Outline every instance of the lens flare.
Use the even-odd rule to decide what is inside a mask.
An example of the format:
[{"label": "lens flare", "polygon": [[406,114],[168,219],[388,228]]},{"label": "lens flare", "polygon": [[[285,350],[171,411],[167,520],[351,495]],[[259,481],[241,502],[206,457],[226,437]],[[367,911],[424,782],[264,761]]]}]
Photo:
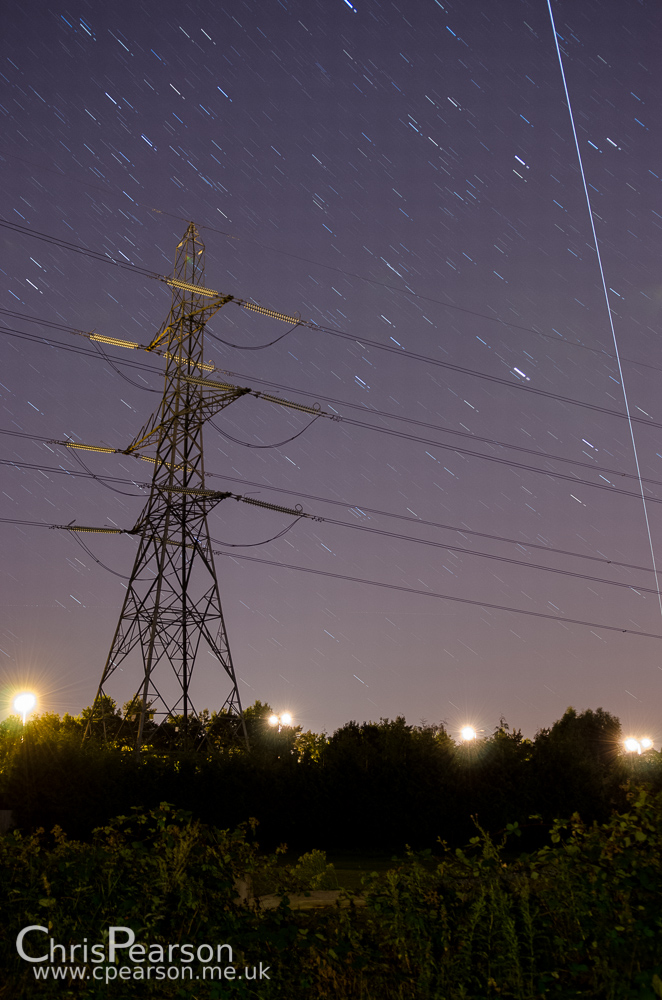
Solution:
[{"label": "lens flare", "polygon": [[24,726],[25,724],[27,715],[31,713],[36,706],[37,702],[36,696],[31,692],[23,692],[14,697],[13,706],[16,712],[22,715]]}]

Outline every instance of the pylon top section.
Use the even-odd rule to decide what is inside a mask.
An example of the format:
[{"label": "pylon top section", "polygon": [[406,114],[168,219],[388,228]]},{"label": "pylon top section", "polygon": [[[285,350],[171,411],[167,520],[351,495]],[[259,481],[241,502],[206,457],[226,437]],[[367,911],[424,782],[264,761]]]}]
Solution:
[{"label": "pylon top section", "polygon": [[[194,224],[190,223],[184,236],[177,247],[173,276],[168,282],[172,291],[172,302],[169,317],[149,345],[148,349],[162,348],[167,345],[167,352],[175,357],[169,358],[179,366],[186,361],[190,366],[202,361],[202,336],[192,337],[195,331],[201,332],[208,319],[231,298],[220,296],[204,287],[205,261],[205,247]],[[207,301],[211,297],[215,298],[214,302]]]},{"label": "pylon top section", "polygon": [[184,236],[177,247],[174,271],[174,276],[190,283],[204,285],[204,255],[205,247],[193,222],[191,221]]}]

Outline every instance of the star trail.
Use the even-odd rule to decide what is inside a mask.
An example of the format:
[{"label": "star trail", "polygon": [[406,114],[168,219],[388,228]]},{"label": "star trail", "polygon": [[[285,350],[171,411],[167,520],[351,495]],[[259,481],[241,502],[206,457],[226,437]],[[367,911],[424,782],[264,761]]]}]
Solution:
[{"label": "star trail", "polygon": [[[206,285],[234,298],[208,324],[204,358],[214,376],[320,409],[335,419],[317,419],[248,394],[216,417],[205,433],[205,467],[211,486],[275,505],[300,503],[318,522],[242,504],[221,504],[209,520],[219,544],[219,585],[242,701],[263,700],[315,731],[383,716],[492,728],[502,716],[529,735],[574,707],[605,707],[630,728],[662,735],[654,708],[662,688],[662,615],[655,561],[660,562],[662,468],[659,329],[662,289],[656,266],[662,237],[660,11],[632,0],[449,2],[196,2],[185,5],[145,2],[41,7],[39,14],[10,1],[0,53],[0,111],[3,117],[0,300],[1,503],[0,687],[36,673],[47,678],[51,709],[77,712],[94,698],[136,550],[130,536],[87,536],[83,551],[71,532],[38,530],[40,525],[133,526],[144,502],[145,467],[128,455],[85,453],[83,466],[62,441],[125,448],[152,411],[162,386],[163,359],[107,343],[107,338],[148,345],[168,314],[174,249],[192,220],[206,245]],[[219,700],[203,658],[194,672],[195,703],[215,709]],[[289,326],[237,303],[301,319]]]}]

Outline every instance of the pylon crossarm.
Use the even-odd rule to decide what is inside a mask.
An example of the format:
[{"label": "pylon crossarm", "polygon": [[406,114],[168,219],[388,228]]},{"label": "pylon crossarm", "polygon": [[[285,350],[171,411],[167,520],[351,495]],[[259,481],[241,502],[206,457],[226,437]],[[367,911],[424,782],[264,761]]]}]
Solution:
[{"label": "pylon crossarm", "polygon": [[[316,416],[326,417],[338,422],[342,419],[339,415],[330,413],[322,409],[319,403],[309,405],[295,402],[248,387],[242,391],[254,397],[271,403]],[[219,382],[199,376],[183,375],[182,379],[191,384],[207,389],[229,390],[232,384]]]},{"label": "pylon crossarm", "polygon": [[238,398],[251,392],[248,388],[230,385],[223,387],[223,393],[213,397],[197,398],[191,404],[173,412],[163,421],[160,411],[153,414],[140,432],[127,448],[122,451],[126,454],[131,454],[144,447],[154,443],[169,434],[173,425],[184,418],[193,416],[204,422]]},{"label": "pylon crossarm", "polygon": [[[182,380],[193,385],[198,385],[204,388],[223,390],[227,391],[233,389],[241,388],[233,384],[218,382],[201,377],[184,374],[182,376]],[[243,387],[245,392],[254,392],[249,388]]]},{"label": "pylon crossarm", "polygon": [[[129,455],[137,459],[154,464],[161,464],[171,468],[172,464],[164,460],[159,460],[152,456],[144,455],[134,450],[131,446],[125,449],[91,445],[81,442],[75,442],[68,440],[51,439],[47,443],[56,445],[74,450],[79,450],[96,453],[109,454],[120,454]],[[183,464],[173,466],[177,469],[184,468]]]},{"label": "pylon crossarm", "polygon": [[[218,301],[188,309],[184,318],[188,321],[192,321],[195,317],[203,325],[228,302],[233,301],[233,295],[222,295],[218,292],[185,283],[177,283],[172,279],[162,279],[173,288],[192,292],[196,290],[194,294],[214,295]],[[156,350],[163,342],[166,337],[183,321],[181,317],[175,322],[166,322],[150,343],[144,349],[151,352]]]},{"label": "pylon crossarm", "polygon": [[[155,484],[158,492],[180,494],[193,498],[201,508],[200,515],[205,516],[211,509],[210,504],[214,506],[225,499],[231,499],[265,509],[315,521],[321,523],[325,518],[304,511],[301,505],[291,508],[278,505],[225,491],[216,491]],[[51,529],[65,530],[75,533],[123,534],[132,535],[143,534],[148,522],[141,518],[134,527],[129,529],[113,528],[102,526],[86,526],[74,524],[61,525],[55,524],[50,526]],[[169,538],[157,539],[167,545],[181,546],[181,540]],[[187,548],[197,548],[202,552],[207,550],[196,540],[186,544]]]},{"label": "pylon crossarm", "polygon": [[219,502],[234,495],[229,492],[217,491],[200,488],[186,487],[155,483],[154,488],[160,492],[170,494],[181,494],[189,497],[198,498],[204,502],[210,501]]},{"label": "pylon crossarm", "polygon": [[150,345],[146,345],[124,339],[112,337],[92,331],[70,331],[84,337],[93,342],[108,346],[120,347],[126,349],[148,351],[168,360],[172,359],[180,363],[210,372],[216,371],[216,366],[212,363],[207,363],[201,360],[193,360],[183,355],[170,353],[152,345],[160,343],[164,336],[173,328],[171,324],[166,324]]},{"label": "pylon crossarm", "polygon": [[131,454],[138,450],[142,445],[146,445],[150,443],[153,436],[163,425],[161,419],[160,410],[154,412],[138,434],[128,446],[125,450],[126,454]]},{"label": "pylon crossarm", "polygon": [[202,420],[206,421],[212,417],[240,397],[246,395],[251,394],[252,390],[246,387],[235,387],[230,391],[217,392],[215,396],[204,396],[200,407],[200,412]]},{"label": "pylon crossarm", "polygon": [[181,463],[171,463],[163,459],[159,459],[153,456],[145,455],[131,447],[123,449],[91,445],[80,442],[75,442],[68,440],[50,439],[47,443],[75,450],[108,454],[128,455],[138,460],[146,462],[155,465],[162,465],[168,468],[172,468],[176,471],[181,471],[187,468],[192,471],[192,466]]}]

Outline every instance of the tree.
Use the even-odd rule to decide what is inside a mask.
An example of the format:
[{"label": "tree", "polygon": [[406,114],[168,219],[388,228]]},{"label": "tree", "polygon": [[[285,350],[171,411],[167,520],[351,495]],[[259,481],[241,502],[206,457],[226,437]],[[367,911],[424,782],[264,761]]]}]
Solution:
[{"label": "tree", "polygon": [[319,764],[322,760],[325,749],[328,743],[326,734],[317,734],[310,730],[298,732],[295,738],[294,745],[294,749],[298,763],[310,763]]},{"label": "tree", "polygon": [[110,739],[117,735],[122,725],[123,720],[122,713],[118,708],[114,699],[107,695],[103,695],[96,699],[93,705],[82,710],[81,717],[86,729],[89,723],[90,734],[105,739]]},{"label": "tree", "polygon": [[544,796],[539,809],[545,815],[555,817],[580,811],[584,820],[601,820],[607,817],[612,807],[623,802],[623,795],[618,789],[624,777],[621,761],[621,728],[619,719],[601,708],[578,713],[573,707],[569,707],[561,718],[549,729],[543,729],[536,735],[531,761],[534,781],[539,789],[544,789]]}]

